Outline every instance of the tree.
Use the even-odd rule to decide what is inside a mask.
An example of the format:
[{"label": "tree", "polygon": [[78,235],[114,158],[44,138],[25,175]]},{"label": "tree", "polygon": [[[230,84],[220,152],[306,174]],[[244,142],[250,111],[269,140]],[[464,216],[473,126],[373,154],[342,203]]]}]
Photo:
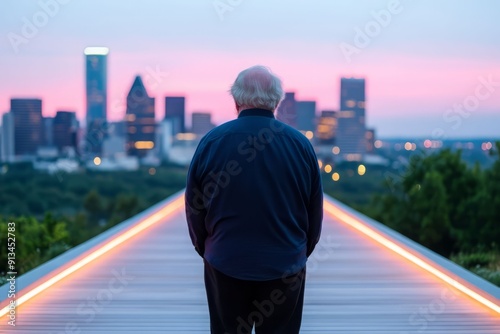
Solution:
[{"label": "tree", "polygon": [[87,195],[84,200],[83,206],[89,215],[89,220],[92,225],[97,225],[102,217],[103,211],[103,201],[99,194],[96,190],[91,190]]},{"label": "tree", "polygon": [[471,169],[462,160],[460,151],[454,152],[446,149],[430,155],[422,154],[413,156],[406,171],[400,180],[395,180],[392,186],[393,192],[389,194],[378,197],[378,210],[376,218],[418,242],[445,256],[471,245],[478,232],[477,228],[479,224],[477,211],[480,207],[479,203],[492,194],[481,193],[486,191],[484,186],[483,173],[478,167]]}]

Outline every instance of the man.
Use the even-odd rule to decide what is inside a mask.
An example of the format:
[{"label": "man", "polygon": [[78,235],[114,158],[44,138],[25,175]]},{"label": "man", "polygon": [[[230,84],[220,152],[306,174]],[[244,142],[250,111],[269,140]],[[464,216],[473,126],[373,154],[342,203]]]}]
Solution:
[{"label": "man", "polygon": [[312,145],[300,132],[275,119],[274,112],[283,97],[281,80],[263,66],[254,66],[241,72],[230,89],[239,117],[212,130],[201,140],[192,160],[188,174],[185,198],[187,219],[190,236],[197,252],[205,261],[205,281],[211,324],[211,333],[221,334],[251,333],[253,325],[257,334],[299,333],[302,315],[306,261],[319,240],[322,221],[322,189],[318,164]]}]

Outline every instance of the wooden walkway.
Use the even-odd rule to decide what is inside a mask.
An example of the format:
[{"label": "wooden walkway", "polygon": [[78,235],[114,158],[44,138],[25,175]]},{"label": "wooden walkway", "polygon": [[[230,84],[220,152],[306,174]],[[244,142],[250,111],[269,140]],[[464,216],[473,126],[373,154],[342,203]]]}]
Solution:
[{"label": "wooden walkway", "polygon": [[[18,308],[16,327],[6,326],[7,318],[2,316],[0,328],[3,332],[30,333],[194,333],[209,333],[209,321],[203,282],[203,270],[202,261],[195,252],[189,239],[183,212],[178,210],[172,216],[140,233],[39,294]],[[309,260],[302,333],[427,333],[500,334],[500,316],[389,250],[351,228],[332,219],[326,214],[321,242]]]}]

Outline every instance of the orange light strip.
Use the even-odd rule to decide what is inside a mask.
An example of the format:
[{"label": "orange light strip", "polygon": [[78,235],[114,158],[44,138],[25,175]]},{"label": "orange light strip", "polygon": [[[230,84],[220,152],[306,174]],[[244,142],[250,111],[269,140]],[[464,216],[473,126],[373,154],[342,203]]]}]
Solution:
[{"label": "orange light strip", "polygon": [[[146,218],[133,227],[104,244],[97,249],[58,274],[56,274],[24,294],[16,300],[16,307],[18,307],[22,304],[55,284],[64,278],[70,275],[115,247],[123,243],[149,227],[165,219],[165,217],[174,213],[184,205],[184,196],[182,195],[166,206],[150,216]],[[0,317],[2,317],[9,312],[9,305],[0,310]]]},{"label": "orange light strip", "polygon": [[459,290],[480,303],[497,313],[500,314],[500,306],[495,302],[481,295],[459,282],[429,263],[406,250],[373,229],[364,224],[360,221],[347,214],[343,211],[325,200],[324,203],[324,210],[337,219],[347,224],[383,245],[393,251],[442,280],[443,281]]}]

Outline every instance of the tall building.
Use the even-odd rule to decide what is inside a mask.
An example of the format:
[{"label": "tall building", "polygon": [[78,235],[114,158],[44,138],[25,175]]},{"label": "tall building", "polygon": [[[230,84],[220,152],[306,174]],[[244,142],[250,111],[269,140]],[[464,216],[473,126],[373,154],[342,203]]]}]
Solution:
[{"label": "tall building", "polygon": [[42,127],[42,101],[39,99],[11,99],[11,112],[13,116],[14,126],[14,140],[15,144],[14,155],[20,157],[35,157],[38,147],[43,144]]},{"label": "tall building", "polygon": [[46,147],[50,147],[54,145],[53,138],[53,124],[54,118],[52,117],[42,117],[42,145]]},{"label": "tall building", "polygon": [[202,112],[194,112],[192,115],[192,132],[198,135],[202,136],[204,135],[214,128],[214,126],[211,122],[211,115],[210,113]]},{"label": "tall building", "polygon": [[145,157],[148,152],[155,147],[155,132],[156,128],[155,119],[155,98],[149,97],[142,80],[140,76],[136,76],[127,98],[127,107],[125,119],[126,125],[126,147],[128,155],[140,157]]},{"label": "tall building", "polygon": [[307,131],[314,131],[315,127],[316,119],[316,101],[296,101],[297,127],[298,130]]},{"label": "tall building", "polygon": [[77,121],[75,112],[67,111],[57,111],[56,115],[53,120],[52,129],[53,137],[53,145],[56,146],[60,153],[69,148],[76,150],[77,144]]},{"label": "tall building", "polygon": [[296,128],[297,124],[297,109],[295,97],[295,92],[286,92],[283,100],[278,107],[277,112],[277,116],[276,118],[284,123]]},{"label": "tall building", "polygon": [[349,160],[361,160],[366,151],[366,146],[365,103],[365,79],[353,78],[341,78],[340,110],[338,114],[338,127],[337,144],[340,149],[341,155]]},{"label": "tall building", "polygon": [[172,96],[166,96],[165,99],[165,120],[170,120],[173,126],[172,133],[174,136],[178,133],[182,133],[186,132],[185,125],[185,97],[177,96],[176,97]]},{"label": "tall building", "polygon": [[2,127],[0,137],[0,161],[7,162],[11,162],[14,160],[15,150],[14,127],[14,118],[12,112],[8,112],[3,115],[2,120]]},{"label": "tall building", "polygon": [[318,120],[318,123],[316,131],[316,136],[318,144],[323,145],[334,145],[336,141],[337,125],[337,112],[328,110],[326,111],[322,111],[321,115]]},{"label": "tall building", "polygon": [[87,133],[86,137],[86,141],[89,146],[89,151],[99,154],[102,150],[102,144],[103,140],[106,135],[106,127],[105,123],[107,119],[107,56],[110,50],[105,47],[87,47],[84,51],[86,59],[86,129]]}]

